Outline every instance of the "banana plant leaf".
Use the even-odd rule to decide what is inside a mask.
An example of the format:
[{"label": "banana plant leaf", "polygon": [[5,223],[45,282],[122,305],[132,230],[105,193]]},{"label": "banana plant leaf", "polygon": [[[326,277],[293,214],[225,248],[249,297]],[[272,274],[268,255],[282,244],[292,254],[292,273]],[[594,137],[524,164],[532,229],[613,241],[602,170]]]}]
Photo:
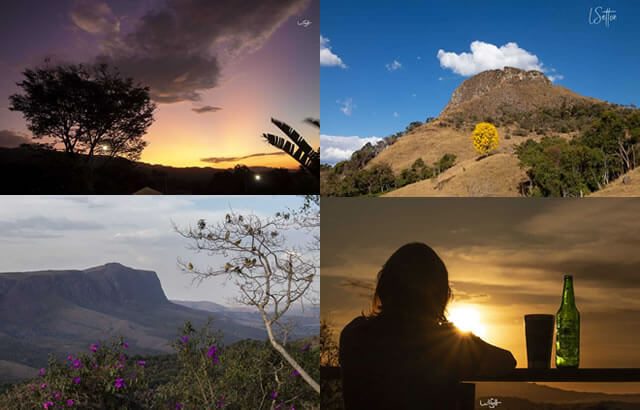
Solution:
[{"label": "banana plant leaf", "polygon": [[319,175],[319,168],[320,156],[319,152],[314,150],[307,142],[294,128],[283,122],[272,118],[272,122],[286,134],[291,141],[288,141],[281,137],[268,133],[264,133],[263,136],[268,143],[286,153],[300,163],[304,169],[314,175]]}]

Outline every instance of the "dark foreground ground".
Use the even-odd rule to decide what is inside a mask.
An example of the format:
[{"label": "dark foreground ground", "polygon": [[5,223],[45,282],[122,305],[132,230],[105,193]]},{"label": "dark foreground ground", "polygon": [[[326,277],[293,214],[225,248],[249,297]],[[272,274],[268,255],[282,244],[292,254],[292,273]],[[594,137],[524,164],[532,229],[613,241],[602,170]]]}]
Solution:
[{"label": "dark foreground ground", "polygon": [[303,171],[294,171],[285,169],[236,167],[232,169],[198,168],[178,168],[135,162],[120,158],[111,159],[97,158],[91,167],[82,156],[70,157],[64,153],[53,151],[21,147],[12,149],[0,148],[0,194],[116,194],[127,195],[137,193],[150,193],[195,195],[228,194],[313,194],[319,192],[319,178],[314,177]]}]

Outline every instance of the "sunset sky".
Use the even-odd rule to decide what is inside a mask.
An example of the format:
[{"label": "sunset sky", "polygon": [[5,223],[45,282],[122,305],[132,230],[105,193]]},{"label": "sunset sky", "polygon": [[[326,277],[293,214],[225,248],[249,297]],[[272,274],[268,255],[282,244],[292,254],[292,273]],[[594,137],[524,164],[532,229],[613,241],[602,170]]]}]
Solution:
[{"label": "sunset sky", "polygon": [[[343,199],[327,198],[323,200],[322,245],[321,315],[338,330],[362,312],[368,310],[376,275],[387,258],[401,245],[415,241],[425,242],[435,249],[448,267],[454,296],[450,312],[465,308],[477,314],[477,327],[486,331],[485,340],[510,350],[516,358],[519,367],[526,367],[526,357],[523,316],[529,313],[555,314],[559,307],[564,273],[573,275],[578,309],[581,313],[581,367],[640,367],[640,269],[638,199],[570,200],[530,199],[525,201],[514,199]],[[611,392],[640,392],[640,384],[581,384],[558,383],[554,387]]]},{"label": "sunset sky", "polygon": [[[21,113],[8,111],[8,96],[19,91],[15,83],[21,80],[21,73],[25,68],[40,65],[47,56],[54,61],[85,63],[105,61],[150,87],[153,100],[158,103],[155,120],[146,137],[150,144],[142,155],[142,161],[175,166],[198,166],[231,167],[238,163],[250,166],[279,166],[295,168],[297,163],[285,155],[281,155],[261,138],[263,132],[281,134],[270,122],[271,116],[284,121],[300,131],[315,148],[319,145],[319,130],[302,122],[307,117],[319,117],[319,67],[318,62],[319,0],[241,0],[229,2],[202,0],[72,0],[46,1],[26,0],[19,2],[4,2],[0,7],[0,103],[0,146],[15,146],[30,136]],[[307,19],[311,25],[299,25]],[[247,156],[276,152],[272,155]]]}]

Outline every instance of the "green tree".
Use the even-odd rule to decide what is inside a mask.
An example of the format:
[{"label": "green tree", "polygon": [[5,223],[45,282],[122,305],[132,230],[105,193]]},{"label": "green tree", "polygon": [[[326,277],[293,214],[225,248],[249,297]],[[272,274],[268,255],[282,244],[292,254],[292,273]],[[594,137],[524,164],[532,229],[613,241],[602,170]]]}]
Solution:
[{"label": "green tree", "polygon": [[436,169],[438,174],[441,173],[450,168],[454,165],[457,158],[456,155],[447,153],[442,156],[434,166]]},{"label": "green tree", "polygon": [[362,195],[372,195],[388,191],[394,187],[395,181],[395,177],[391,168],[388,164],[376,164],[369,169],[365,169],[357,172],[354,176],[354,183],[358,192]]},{"label": "green tree", "polygon": [[571,143],[559,137],[545,137],[539,142],[530,140],[518,147],[516,152],[523,166],[528,167],[527,174],[533,187],[528,194],[532,195],[562,197],[576,197],[585,195],[590,192],[600,189],[603,172],[602,153],[597,149],[591,148],[576,142]]}]

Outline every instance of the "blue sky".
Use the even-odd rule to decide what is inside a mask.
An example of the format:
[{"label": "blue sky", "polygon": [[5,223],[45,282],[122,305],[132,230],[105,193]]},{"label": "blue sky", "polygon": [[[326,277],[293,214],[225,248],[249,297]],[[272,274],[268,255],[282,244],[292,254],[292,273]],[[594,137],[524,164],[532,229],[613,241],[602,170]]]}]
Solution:
[{"label": "blue sky", "polygon": [[[470,46],[475,41],[486,43],[475,56],[477,61],[486,61],[485,50],[491,50],[492,45],[522,64],[522,68],[536,66],[555,78],[554,82],[581,94],[617,103],[640,105],[640,82],[637,77],[640,72],[640,1],[580,1],[562,2],[540,1],[518,6],[506,1],[463,2],[427,1],[355,0],[349,1],[323,0],[321,10],[321,91],[322,143],[324,162],[331,162],[361,145],[361,141],[346,137],[383,137],[404,129],[411,121],[423,121],[428,117],[437,116],[447,103],[452,92],[467,77],[453,71],[464,72],[465,64],[453,62],[448,69],[441,67],[438,51],[460,54],[471,53]],[[607,27],[604,21],[594,24],[589,24],[589,10],[598,7],[617,11]],[[517,43],[509,50],[499,48],[509,43]],[[503,61],[499,57],[490,60],[497,64]],[[596,23],[596,14],[592,11],[592,23]]]}]

